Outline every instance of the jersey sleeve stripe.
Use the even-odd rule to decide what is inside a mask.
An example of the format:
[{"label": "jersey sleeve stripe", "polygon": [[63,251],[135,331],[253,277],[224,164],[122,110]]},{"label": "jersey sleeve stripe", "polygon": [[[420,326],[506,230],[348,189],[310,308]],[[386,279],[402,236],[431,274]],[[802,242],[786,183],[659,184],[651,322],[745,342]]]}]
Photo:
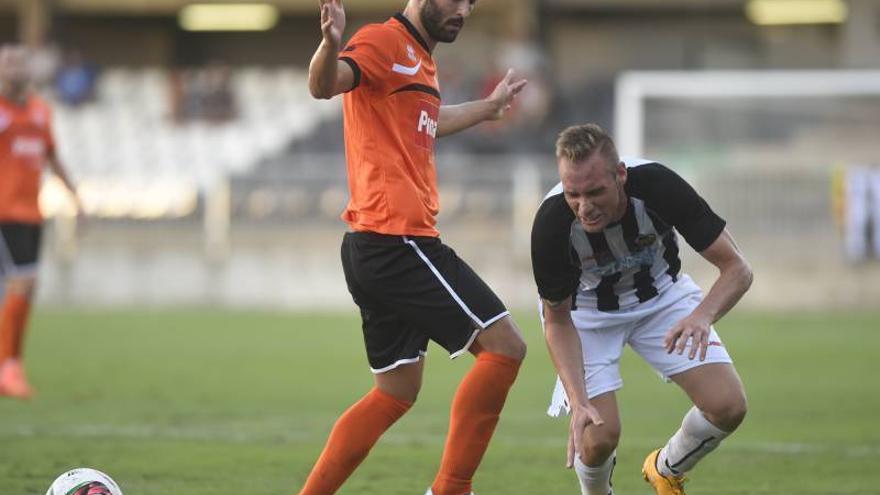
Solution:
[{"label": "jersey sleeve stripe", "polygon": [[350,66],[354,74],[354,82],[352,88],[347,91],[353,90],[359,86],[361,81],[362,76],[362,72],[359,66],[356,61],[349,57],[344,56],[339,58],[339,60],[344,62]]}]

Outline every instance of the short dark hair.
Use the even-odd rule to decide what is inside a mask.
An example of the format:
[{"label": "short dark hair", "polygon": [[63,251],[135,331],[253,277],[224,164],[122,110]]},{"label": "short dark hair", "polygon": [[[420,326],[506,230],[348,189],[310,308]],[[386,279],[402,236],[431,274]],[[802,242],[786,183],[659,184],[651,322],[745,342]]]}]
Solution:
[{"label": "short dark hair", "polygon": [[573,163],[580,162],[586,160],[596,152],[600,152],[606,159],[610,168],[615,167],[620,161],[615,143],[608,133],[600,126],[594,123],[589,123],[569,127],[560,133],[556,143],[556,153],[557,159],[566,158]]}]

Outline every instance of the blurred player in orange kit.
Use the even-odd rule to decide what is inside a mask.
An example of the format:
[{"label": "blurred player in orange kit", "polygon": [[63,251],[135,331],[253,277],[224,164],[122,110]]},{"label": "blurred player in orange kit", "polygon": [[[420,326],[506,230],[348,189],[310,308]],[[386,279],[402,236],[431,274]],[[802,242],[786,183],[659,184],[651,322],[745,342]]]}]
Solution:
[{"label": "blurred player in orange kit", "polygon": [[428,342],[432,340],[447,350],[453,358],[469,352],[476,356],[475,364],[461,382],[452,404],[449,432],[439,470],[427,493],[435,495],[470,495],[472,479],[489,444],[508,393],[526,353],[526,345],[505,306],[486,283],[440,239],[435,224],[439,206],[434,151],[435,140],[485,121],[502,118],[526,83],[508,74],[486,99],[454,105],[442,105],[433,50],[438,42],[453,42],[476,4],[475,0],[409,0],[404,10],[383,23],[364,26],[344,45],[345,14],[341,0],[321,0],[322,41],[310,64],[309,85],[313,97],[330,98],[343,92],[346,157],[351,198],[343,216],[350,230],[342,240],[342,264],[349,290],[361,313],[368,361],[376,386],[342,415],[335,424],[324,449],[302,489],[300,495],[329,495],[336,492],[364,459],[383,433],[411,408],[420,390]]},{"label": "blurred player in orange kit", "polygon": [[42,169],[47,164],[72,193],[78,214],[83,212],[74,187],[57,157],[51,130],[51,116],[49,107],[42,99],[31,93],[29,86],[30,74],[28,49],[18,45],[5,45],[0,48],[0,278],[5,282],[3,303],[0,312],[0,395],[23,399],[29,398],[33,393],[24,373],[22,358],[23,341],[34,292],[42,229],[42,217],[38,205]]}]

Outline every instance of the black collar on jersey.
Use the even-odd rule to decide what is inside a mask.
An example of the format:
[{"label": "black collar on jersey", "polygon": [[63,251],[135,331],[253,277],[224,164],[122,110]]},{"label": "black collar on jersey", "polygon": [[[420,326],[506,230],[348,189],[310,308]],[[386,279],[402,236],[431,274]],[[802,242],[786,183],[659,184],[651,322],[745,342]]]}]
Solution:
[{"label": "black collar on jersey", "polygon": [[402,13],[398,12],[392,17],[402,24],[425,50],[430,54],[431,50],[428,45],[415,26],[411,23],[409,19],[405,17]]}]

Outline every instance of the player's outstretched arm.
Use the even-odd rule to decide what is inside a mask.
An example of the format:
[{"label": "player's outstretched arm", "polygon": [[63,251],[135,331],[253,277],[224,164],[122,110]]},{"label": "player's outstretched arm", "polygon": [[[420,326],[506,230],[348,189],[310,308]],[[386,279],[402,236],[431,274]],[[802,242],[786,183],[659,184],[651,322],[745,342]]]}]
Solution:
[{"label": "player's outstretched arm", "polygon": [[566,466],[570,468],[583,445],[583,434],[588,424],[602,425],[603,421],[598,412],[589,402],[585,388],[584,366],[581,342],[571,317],[571,300],[556,302],[543,300],[545,339],[558,374],[563,384],[571,406],[571,417]]},{"label": "player's outstretched arm", "polygon": [[355,76],[353,70],[346,63],[339,61],[337,57],[340,49],[346,20],[342,0],[320,0],[322,40],[311,60],[309,68],[309,89],[312,96],[319,99],[327,99],[351,89],[354,85]]},{"label": "player's outstretched arm", "polygon": [[488,120],[497,120],[502,118],[511,107],[515,99],[527,84],[525,78],[513,82],[513,70],[509,69],[504,78],[487,98],[462,104],[441,106],[438,127],[438,137],[444,136],[456,133]]},{"label": "player's outstretched arm", "polygon": [[682,355],[689,339],[694,341],[689,356],[693,360],[698,354],[701,361],[705,360],[709,342],[710,327],[734,307],[750,287],[753,280],[753,273],[750,266],[739,250],[729,232],[725,229],[711,245],[699,254],[719,269],[719,275],[706,297],[691,314],[668,331],[665,338],[665,345],[668,353],[677,352]]},{"label": "player's outstretched arm", "polygon": [[77,217],[81,218],[84,214],[84,210],[75,186],[69,176],[65,168],[54,153],[49,156],[47,161],[50,169],[60,179],[72,196],[77,212]]}]

